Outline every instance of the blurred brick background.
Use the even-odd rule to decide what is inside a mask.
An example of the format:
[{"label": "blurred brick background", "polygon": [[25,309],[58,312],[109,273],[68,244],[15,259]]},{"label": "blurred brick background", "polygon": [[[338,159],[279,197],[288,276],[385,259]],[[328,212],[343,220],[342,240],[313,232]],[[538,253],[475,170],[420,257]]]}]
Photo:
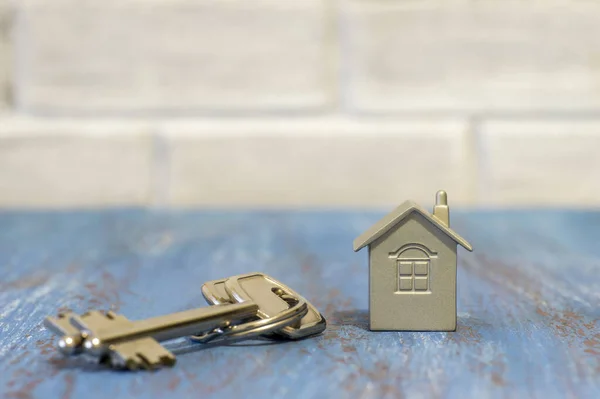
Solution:
[{"label": "blurred brick background", "polygon": [[565,0],[157,0],[0,0],[0,207],[141,206],[294,207],[390,207],[410,197],[430,207],[436,189],[445,188],[453,205],[481,207],[565,206],[597,207],[600,203],[600,1]]}]

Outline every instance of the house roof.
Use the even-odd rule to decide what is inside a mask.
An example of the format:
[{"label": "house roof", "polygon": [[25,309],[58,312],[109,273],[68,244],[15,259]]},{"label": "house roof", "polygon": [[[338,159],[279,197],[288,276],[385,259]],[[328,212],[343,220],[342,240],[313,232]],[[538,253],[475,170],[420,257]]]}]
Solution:
[{"label": "house roof", "polygon": [[472,246],[463,238],[443,223],[435,216],[431,214],[413,201],[406,201],[376,223],[370,228],[354,240],[353,246],[355,251],[358,251],[362,248],[370,244],[388,231],[404,219],[414,212],[419,213],[436,227],[466,249],[472,251]]}]

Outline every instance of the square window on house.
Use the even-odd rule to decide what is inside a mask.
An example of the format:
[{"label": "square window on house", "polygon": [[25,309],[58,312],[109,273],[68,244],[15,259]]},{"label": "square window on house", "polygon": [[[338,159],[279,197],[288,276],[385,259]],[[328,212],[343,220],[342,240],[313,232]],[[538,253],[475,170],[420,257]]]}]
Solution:
[{"label": "square window on house", "polygon": [[412,291],[412,278],[400,278],[399,287],[401,291]]},{"label": "square window on house", "polygon": [[428,262],[415,262],[414,269],[415,267],[415,275],[428,275]]},{"label": "square window on house", "polygon": [[412,274],[412,262],[400,262],[399,265],[399,274],[403,276],[411,276]]},{"label": "square window on house", "polygon": [[416,291],[426,291],[428,288],[428,278],[426,277],[424,278],[415,278],[414,282],[414,286]]}]

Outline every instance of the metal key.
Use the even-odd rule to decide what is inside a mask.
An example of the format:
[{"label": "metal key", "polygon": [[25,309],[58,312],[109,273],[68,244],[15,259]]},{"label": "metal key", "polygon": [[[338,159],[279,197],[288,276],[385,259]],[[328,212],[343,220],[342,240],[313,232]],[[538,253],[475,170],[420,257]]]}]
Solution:
[{"label": "metal key", "polygon": [[160,345],[157,341],[164,341],[197,333],[199,331],[207,331],[227,327],[234,321],[247,319],[255,316],[260,306],[255,303],[250,301],[238,306],[220,306],[199,308],[139,321],[131,321],[122,316],[109,312],[90,311],[80,316],[72,313],[53,318],[49,317],[45,321],[45,326],[55,333],[66,334],[59,341],[59,350],[66,356],[83,353],[99,360],[107,360],[113,367],[125,367],[131,369],[158,367],[162,365],[171,366],[175,364],[175,356]]},{"label": "metal key", "polygon": [[274,332],[281,337],[294,340],[304,338],[321,333],[326,329],[326,321],[322,314],[310,303],[282,283],[262,273],[249,273],[244,275],[236,276],[226,279],[216,280],[205,283],[202,287],[202,294],[209,304],[216,305],[229,304],[239,302],[247,302],[257,292],[266,292],[269,290],[279,289],[284,291],[286,295],[295,298],[301,298],[307,303],[308,311],[306,315],[298,322],[294,324],[286,326]]},{"label": "metal key", "polygon": [[263,291],[254,293],[254,297],[248,298],[243,302],[190,310],[140,321],[130,321],[124,317],[110,312],[105,314],[97,311],[92,311],[80,316],[73,313],[63,314],[56,318],[49,317],[45,321],[46,328],[64,337],[59,341],[59,350],[66,355],[73,355],[83,353],[99,360],[104,360],[114,367],[125,367],[131,369],[160,367],[161,365],[172,366],[175,362],[175,356],[164,348],[157,342],[195,334],[198,341],[205,342],[217,339],[230,341],[250,338],[275,331],[297,322],[308,313],[307,304],[303,298],[288,295],[287,287],[280,285],[275,289],[271,285],[263,287]]}]

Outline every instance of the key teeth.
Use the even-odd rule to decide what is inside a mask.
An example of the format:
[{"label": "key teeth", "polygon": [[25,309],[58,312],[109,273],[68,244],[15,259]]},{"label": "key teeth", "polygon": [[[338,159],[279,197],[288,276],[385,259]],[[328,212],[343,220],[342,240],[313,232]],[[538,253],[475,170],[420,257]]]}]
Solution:
[{"label": "key teeth", "polygon": [[125,368],[131,371],[146,370],[154,371],[160,368],[161,366],[172,367],[176,364],[176,360],[174,356],[170,354],[162,356],[158,359],[156,361],[152,361],[141,353],[136,353],[135,355],[127,359],[125,363]]},{"label": "key teeth", "polygon": [[151,362],[141,354],[138,353],[133,356],[125,360],[124,362],[117,358],[110,358],[105,364],[115,369],[119,369],[131,371],[138,371],[143,370],[152,371],[160,369],[162,367],[173,367],[176,363],[176,358],[173,356],[163,356],[155,362]]},{"label": "key teeth", "polygon": [[137,353],[135,357],[137,363],[140,369],[149,370],[153,368],[154,364],[141,354]]},{"label": "key teeth", "polygon": [[176,363],[176,357],[173,355],[169,353],[168,355],[165,355],[160,358],[163,365],[167,367],[173,367]]},{"label": "key teeth", "polygon": [[71,317],[75,313],[62,313],[57,315],[57,317],[46,317],[43,322],[44,327],[53,333],[57,335],[65,336],[66,335],[80,335],[80,330],[69,321]]},{"label": "key teeth", "polygon": [[135,359],[130,358],[129,360],[128,358],[125,364],[125,368],[130,371],[134,371],[138,370],[138,361],[137,363]]},{"label": "key teeth", "polygon": [[169,367],[175,365],[175,356],[152,338],[148,337],[116,344],[110,347],[110,352],[111,364],[115,367],[125,368],[131,370],[154,370],[165,366]]},{"label": "key teeth", "polygon": [[[105,326],[107,322],[114,326],[120,326],[131,322],[124,317],[111,311],[105,312],[92,310],[79,315],[73,312],[59,312],[56,317],[48,317],[44,319],[43,325],[53,333],[63,337],[64,342],[59,348],[63,354],[70,356],[82,353],[81,346],[82,334]],[[152,338],[147,337],[134,340],[110,345],[107,353],[96,360],[108,365],[113,368],[133,370],[154,370],[164,366],[171,367],[176,363],[175,356]],[[66,345],[72,341],[74,345]]]}]

